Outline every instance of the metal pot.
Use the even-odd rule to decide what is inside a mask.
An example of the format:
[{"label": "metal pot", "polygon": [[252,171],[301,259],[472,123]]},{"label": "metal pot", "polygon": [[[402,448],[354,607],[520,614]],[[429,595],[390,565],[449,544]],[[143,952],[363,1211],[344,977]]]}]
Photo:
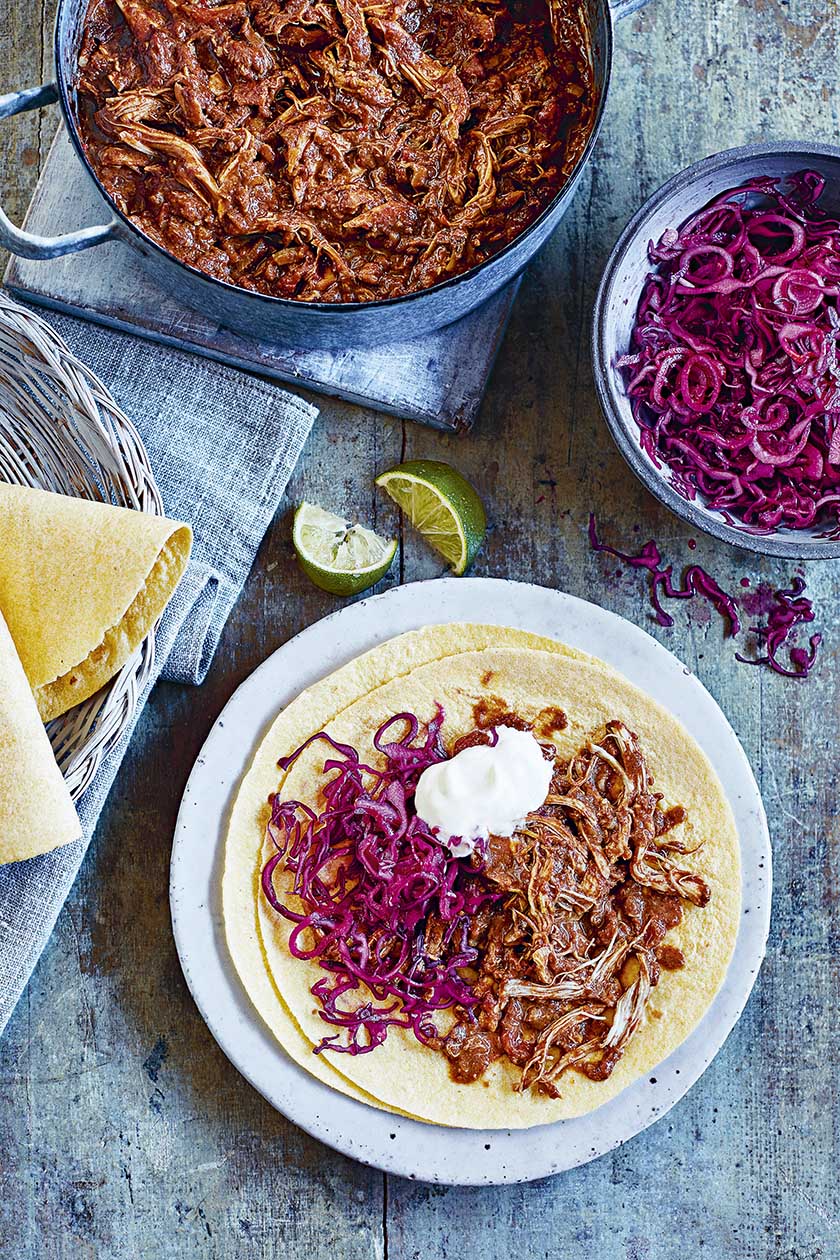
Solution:
[{"label": "metal pot", "polygon": [[0,118],[58,101],[67,130],[83,165],[113,215],[109,223],[52,238],[35,236],[15,227],[0,209],[0,246],[29,259],[51,259],[113,240],[123,241],[140,253],[157,281],[183,301],[246,336],[308,348],[340,348],[416,338],[464,317],[516,277],[541,247],[567,210],[600,129],[611,75],[614,21],[639,9],[647,0],[587,0],[593,41],[595,75],[598,103],[593,132],[572,177],[529,228],[484,263],[428,288],[397,298],[360,303],[299,302],[244,289],[211,277],[182,262],[149,239],[118,208],[102,188],[83,151],[75,121],[73,81],[87,0],[59,0],[54,37],[55,82],[0,97]]}]

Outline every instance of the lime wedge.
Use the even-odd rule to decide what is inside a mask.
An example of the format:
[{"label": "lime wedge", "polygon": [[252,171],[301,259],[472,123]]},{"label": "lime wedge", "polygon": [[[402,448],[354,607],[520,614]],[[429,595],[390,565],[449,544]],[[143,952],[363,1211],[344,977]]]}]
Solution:
[{"label": "lime wedge", "polygon": [[413,460],[382,473],[376,480],[376,484],[385,490],[429,543],[450,565],[454,574],[462,575],[474,559],[483,542],[486,531],[486,516],[481,500],[472,485],[455,469],[447,463],[431,460]]},{"label": "lime wedge", "polygon": [[334,595],[347,596],[357,594],[371,587],[383,577],[392,564],[397,548],[397,539],[385,539],[368,529],[304,501],[298,507],[295,513],[293,531],[293,544],[302,569],[316,585]]}]

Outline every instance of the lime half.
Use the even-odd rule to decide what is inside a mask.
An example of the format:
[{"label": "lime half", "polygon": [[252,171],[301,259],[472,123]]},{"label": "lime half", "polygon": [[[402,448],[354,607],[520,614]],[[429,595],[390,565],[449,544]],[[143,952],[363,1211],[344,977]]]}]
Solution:
[{"label": "lime half", "polygon": [[334,595],[345,596],[357,594],[371,587],[384,576],[392,564],[397,548],[397,539],[385,539],[368,529],[304,501],[295,512],[293,531],[293,544],[302,568],[316,585]]},{"label": "lime half", "polygon": [[462,575],[474,559],[483,542],[486,531],[486,516],[481,500],[472,485],[455,469],[447,463],[431,460],[413,460],[382,473],[376,480],[376,484],[385,490],[429,543],[450,565],[454,574]]}]

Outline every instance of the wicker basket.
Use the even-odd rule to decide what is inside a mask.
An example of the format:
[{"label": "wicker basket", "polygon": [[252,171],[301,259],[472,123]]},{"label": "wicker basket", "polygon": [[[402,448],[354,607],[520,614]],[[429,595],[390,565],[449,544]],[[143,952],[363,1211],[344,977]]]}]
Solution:
[{"label": "wicker basket", "polygon": [[[105,502],[162,515],[162,503],[143,444],[136,430],[94,374],[72,354],[58,334],[41,318],[0,293],[0,480]],[[132,717],[140,693],[154,665],[154,635],[150,634],[129,662],[105,688],[46,727],[58,762],[74,800],[78,798],[92,779],[108,750],[118,741]]]}]

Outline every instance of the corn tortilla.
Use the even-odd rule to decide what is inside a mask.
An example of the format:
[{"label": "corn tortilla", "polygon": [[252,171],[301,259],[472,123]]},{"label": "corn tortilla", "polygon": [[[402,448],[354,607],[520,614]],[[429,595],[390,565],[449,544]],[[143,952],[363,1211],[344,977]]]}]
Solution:
[{"label": "corn tortilla", "polygon": [[[334,739],[354,745],[363,760],[380,761],[371,739],[381,722],[407,707],[423,720],[431,719],[438,701],[446,708],[446,741],[472,728],[474,704],[489,694],[502,697],[509,710],[532,720],[546,705],[562,707],[570,723],[554,738],[561,755],[569,755],[607,721],[616,717],[637,733],[664,803],[682,804],[688,813],[683,835],[689,845],[703,844],[687,863],[710,883],[713,899],[703,910],[686,905],[683,921],[667,938],[681,949],[687,962],[683,970],[664,973],[652,996],[645,1019],[610,1078],[597,1083],[574,1071],[563,1076],[561,1099],[513,1091],[519,1072],[504,1059],[497,1061],[479,1083],[467,1087],[452,1082],[444,1056],[420,1044],[408,1031],[392,1028],[385,1043],[370,1054],[340,1056],[340,1073],[359,1090],[383,1103],[433,1123],[473,1128],[523,1128],[583,1114],[603,1104],[670,1054],[698,1024],[723,981],[734,947],[740,914],[740,867],[738,837],[731,810],[715,773],[699,746],[667,711],[612,670],[601,665],[542,650],[494,647],[429,662],[363,695],[328,724]],[[325,1028],[309,990],[322,973],[316,964],[291,957],[287,947],[289,927],[259,896],[257,904],[266,962],[276,987],[306,1040],[313,1044],[323,1038]],[[324,750],[315,744],[302,754],[282,783],[282,796],[318,806]],[[260,803],[251,798],[242,802],[245,814]],[[270,856],[265,843],[260,861]]]},{"label": "corn tortilla", "polygon": [[121,669],[155,624],[170,599],[186,567],[191,547],[191,528],[159,516],[30,488],[0,484],[0,604],[44,722],[56,717],[95,693]]},{"label": "corn tortilla", "polygon": [[70,795],[56,762],[24,671],[5,621],[0,613],[0,865],[40,855],[79,838],[81,829]]},{"label": "corn tortilla", "polygon": [[227,835],[222,891],[224,923],[229,952],[251,1001],[279,1043],[294,1061],[321,1080],[349,1096],[377,1105],[374,1098],[348,1081],[328,1058],[313,1053],[313,1046],[296,1023],[275,984],[265,954],[257,912],[259,896],[260,856],[270,794],[279,790],[285,777],[278,768],[277,759],[291,752],[317,731],[330,726],[340,712],[386,681],[405,677],[427,662],[494,645],[532,647],[591,659],[553,640],[508,627],[452,623],[409,632],[373,648],[302,692],[282,710],[258,747],[233,806]]}]

